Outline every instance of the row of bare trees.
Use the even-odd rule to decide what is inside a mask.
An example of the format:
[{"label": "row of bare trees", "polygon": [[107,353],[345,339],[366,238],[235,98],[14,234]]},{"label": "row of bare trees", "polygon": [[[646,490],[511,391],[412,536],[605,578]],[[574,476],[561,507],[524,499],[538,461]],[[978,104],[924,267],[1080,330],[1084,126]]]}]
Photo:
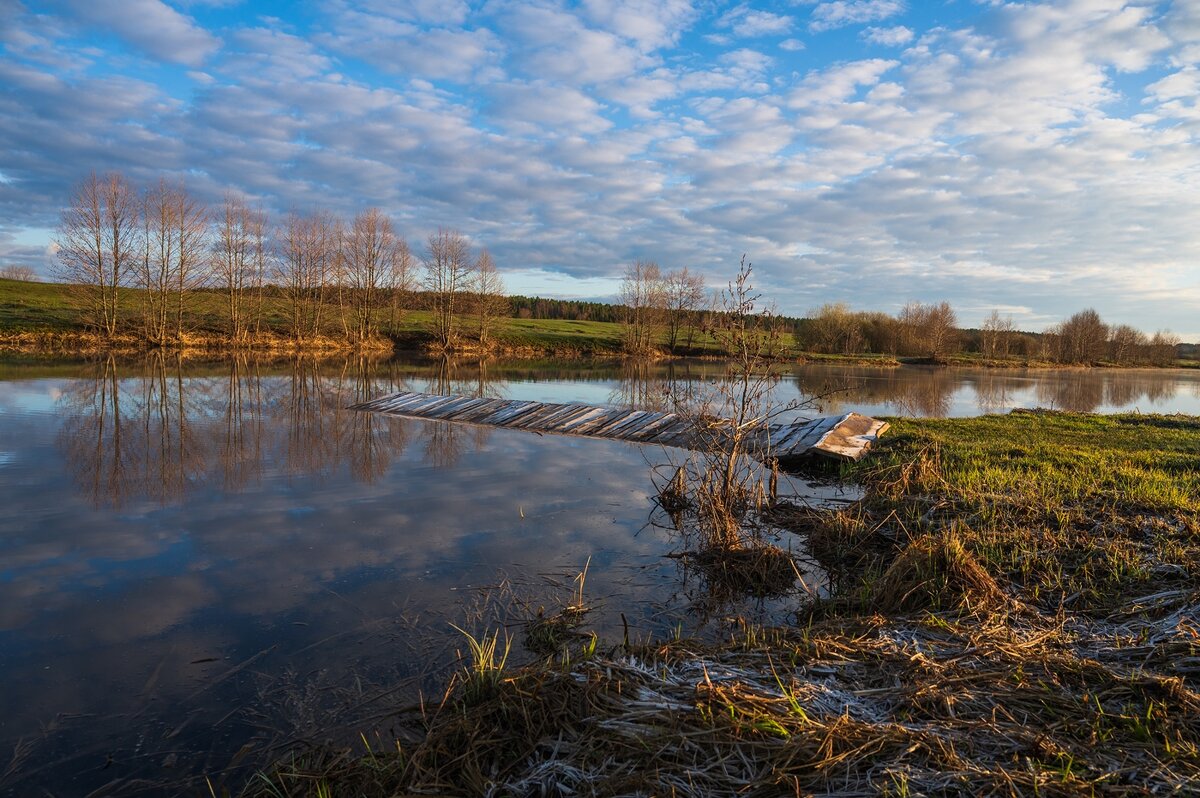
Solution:
[{"label": "row of bare trees", "polygon": [[[469,241],[457,231],[442,229],[429,237],[423,258],[416,258],[389,218],[376,207],[362,211],[348,223],[326,211],[291,212],[273,226],[264,211],[237,195],[227,194],[218,208],[210,209],[180,184],[163,180],[141,191],[118,172],[100,176],[92,174],[77,186],[63,212],[57,236],[59,279],[73,286],[86,322],[106,338],[133,331],[155,346],[181,341],[200,323],[212,328],[213,302],[203,296],[221,295],[218,325],[235,344],[250,344],[268,327],[300,342],[333,335],[363,347],[378,339],[384,328],[394,333],[418,288],[426,289],[434,318],[433,331],[439,346],[450,350],[468,335],[487,345],[497,317],[505,313],[504,285],[488,251],[473,252]],[[141,289],[130,298],[122,299],[123,288]]]},{"label": "row of bare trees", "polygon": [[958,334],[956,313],[947,302],[925,304],[913,302],[906,305],[896,317],[879,312],[855,312],[843,303],[829,303],[813,312],[799,332],[797,344],[802,348],[820,353],[849,355],[871,352],[923,357],[936,360],[959,351],[961,344]]},{"label": "row of bare trees", "polygon": [[1065,364],[1090,364],[1109,362],[1124,365],[1170,365],[1177,357],[1178,337],[1164,330],[1149,336],[1128,325],[1109,326],[1094,309],[1082,311],[1038,335],[1017,331],[1011,316],[1002,315],[999,310],[991,311],[977,332],[958,329],[956,313],[947,302],[933,304],[909,303],[894,317],[880,312],[855,312],[843,303],[828,304],[813,312],[798,332],[798,346],[813,351],[835,354],[857,354],[869,352],[940,359],[963,349],[976,350],[986,358],[1001,359],[1015,356],[1048,360]]},{"label": "row of bare trees", "polygon": [[712,307],[703,277],[685,267],[665,273],[657,263],[638,260],[626,267],[619,293],[619,302],[625,309],[623,344],[628,353],[643,353],[653,350],[664,337],[671,352],[675,353],[681,345],[691,349],[705,311]]},{"label": "row of bare trees", "polygon": [[1061,363],[1088,365],[1103,362],[1131,365],[1143,364],[1160,366],[1171,365],[1177,358],[1177,348],[1180,342],[1179,337],[1167,331],[1157,331],[1151,336],[1128,325],[1107,325],[1094,309],[1086,309],[1075,314],[1063,322],[1047,330],[1043,335],[1043,349],[1047,357]]}]

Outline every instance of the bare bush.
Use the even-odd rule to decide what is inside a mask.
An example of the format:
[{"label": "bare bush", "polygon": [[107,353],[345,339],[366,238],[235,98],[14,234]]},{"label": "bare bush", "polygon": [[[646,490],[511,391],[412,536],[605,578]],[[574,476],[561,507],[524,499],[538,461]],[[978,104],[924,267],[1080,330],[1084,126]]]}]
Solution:
[{"label": "bare bush", "polygon": [[37,281],[37,275],[33,268],[25,265],[10,265],[0,268],[0,278],[5,279],[21,281]]}]

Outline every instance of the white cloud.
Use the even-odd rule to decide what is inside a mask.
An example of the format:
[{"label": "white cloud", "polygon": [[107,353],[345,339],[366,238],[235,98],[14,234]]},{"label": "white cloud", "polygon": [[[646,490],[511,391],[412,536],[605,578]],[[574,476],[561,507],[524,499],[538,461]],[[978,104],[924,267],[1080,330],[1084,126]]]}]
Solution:
[{"label": "white cloud", "polygon": [[590,21],[623,37],[634,41],[641,50],[647,52],[676,42],[681,34],[694,22],[698,14],[690,0],[583,0],[583,8]]},{"label": "white cloud", "polygon": [[790,52],[795,52],[805,49],[805,45],[804,42],[798,39],[791,38],[783,41],[779,44],[780,49]]},{"label": "white cloud", "polygon": [[219,47],[219,40],[189,17],[180,13],[159,0],[67,0],[66,4],[78,19],[112,32],[136,48],[159,60],[195,66],[201,63]]},{"label": "white cloud", "polygon": [[740,5],[724,14],[717,24],[721,27],[731,29],[735,36],[745,38],[776,35],[785,35],[791,31],[794,21],[792,17],[754,9],[746,5]]},{"label": "white cloud", "polygon": [[831,0],[827,2],[819,2],[811,13],[810,28],[815,31],[823,31],[858,24],[883,20],[904,12],[906,8],[905,0]]},{"label": "white cloud", "polygon": [[912,41],[915,35],[913,31],[904,26],[897,26],[889,28],[868,27],[861,34],[866,41],[885,46],[902,46]]}]

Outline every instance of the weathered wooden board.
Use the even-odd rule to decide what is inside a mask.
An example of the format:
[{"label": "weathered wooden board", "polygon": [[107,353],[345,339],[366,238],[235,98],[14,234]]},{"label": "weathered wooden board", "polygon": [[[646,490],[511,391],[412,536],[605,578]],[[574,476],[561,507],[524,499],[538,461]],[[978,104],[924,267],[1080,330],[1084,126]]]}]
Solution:
[{"label": "weathered wooden board", "polygon": [[[594,406],[575,403],[566,404],[401,392],[356,405],[352,409],[420,419],[438,420],[548,433],[613,439],[683,448],[695,448],[698,442],[692,421],[675,413]],[[761,458],[775,458],[784,462],[812,454],[818,454],[842,459],[859,460],[888,427],[887,423],[854,412],[839,416],[823,417],[790,424],[775,424],[765,428],[750,442],[750,452]]]}]

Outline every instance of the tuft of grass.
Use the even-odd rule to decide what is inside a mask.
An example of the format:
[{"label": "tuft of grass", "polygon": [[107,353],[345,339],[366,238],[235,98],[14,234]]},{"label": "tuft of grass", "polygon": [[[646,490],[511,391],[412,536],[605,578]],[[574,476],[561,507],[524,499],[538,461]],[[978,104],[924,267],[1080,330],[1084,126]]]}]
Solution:
[{"label": "tuft of grass", "polygon": [[873,586],[872,604],[883,612],[901,612],[922,609],[936,610],[962,608],[967,609],[999,609],[1007,603],[1006,597],[994,578],[982,567],[976,557],[965,549],[959,537],[952,531],[921,536],[905,547]]},{"label": "tuft of grass", "polygon": [[511,649],[511,642],[506,635],[502,648],[500,644],[500,630],[495,631],[489,636],[486,632],[477,637],[455,625],[451,624],[454,629],[462,634],[467,641],[469,660],[459,675],[462,683],[463,699],[468,704],[480,702],[489,698],[496,693],[504,676],[504,671]]}]

